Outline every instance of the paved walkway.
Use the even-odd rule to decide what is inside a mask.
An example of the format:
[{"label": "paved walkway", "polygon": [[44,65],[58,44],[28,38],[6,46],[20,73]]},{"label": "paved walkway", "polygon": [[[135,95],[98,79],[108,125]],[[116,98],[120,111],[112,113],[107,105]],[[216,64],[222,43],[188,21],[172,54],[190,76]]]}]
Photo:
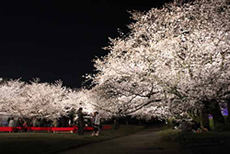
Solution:
[{"label": "paved walkway", "polygon": [[158,134],[159,128],[150,128],[142,131],[136,134],[135,134],[128,136],[110,140],[91,144],[81,147],[60,153],[61,154],[178,154],[178,150],[168,150],[160,148],[154,147],[154,142],[156,142],[159,138],[160,140],[160,135]]}]

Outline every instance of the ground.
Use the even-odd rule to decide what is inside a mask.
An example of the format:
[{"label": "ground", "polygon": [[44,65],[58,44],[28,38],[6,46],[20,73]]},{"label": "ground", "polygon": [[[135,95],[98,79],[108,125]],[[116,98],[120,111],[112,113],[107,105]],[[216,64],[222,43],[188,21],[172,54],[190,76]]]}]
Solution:
[{"label": "ground", "polygon": [[144,129],[144,127],[142,126],[128,125],[122,125],[120,129],[116,131],[113,127],[111,130],[105,130],[103,131],[101,136],[97,137],[93,137],[91,136],[91,132],[85,132],[85,136],[79,136],[76,134],[64,133],[60,133],[56,134],[44,132],[40,132],[6,133],[0,133],[0,153],[15,154],[52,154],[56,153],[60,151],[67,150],[73,148],[96,142],[108,140],[115,138],[132,134],[140,131]]},{"label": "ground", "polygon": [[90,131],[83,136],[78,136],[75,134],[63,134],[41,133],[0,133],[0,152],[10,154],[8,153],[39,154],[52,154],[56,153],[61,154],[73,154],[77,153],[84,154],[108,154],[106,153],[113,154],[148,154],[152,153],[157,154],[229,154],[230,140],[230,132],[211,132],[196,134],[192,132],[183,133],[178,130],[168,129],[166,127],[154,126],[146,128],[140,126],[128,125],[124,125],[118,130],[111,130],[103,131],[100,137],[92,136]]},{"label": "ground", "polygon": [[59,153],[60,154],[73,154],[77,153],[86,154],[90,153],[99,154],[118,154],[116,153],[123,154],[182,154],[230,154],[229,146],[230,148],[230,132],[206,132],[202,133],[184,132],[180,132],[180,130],[167,129],[164,127],[151,127],[135,134],[115,139],[102,142],[95,143]]},{"label": "ground", "polygon": [[77,153],[84,154],[91,154],[89,153],[98,154],[149,154],[153,154],[151,153],[158,154],[179,154],[183,153],[183,152],[178,143],[173,143],[174,148],[164,148],[160,147],[154,143],[160,140],[161,136],[159,132],[160,132],[161,128],[159,127],[151,127],[135,134],[111,140],[96,143],[84,146],[74,149],[68,151],[64,151],[58,154],[73,154]]}]

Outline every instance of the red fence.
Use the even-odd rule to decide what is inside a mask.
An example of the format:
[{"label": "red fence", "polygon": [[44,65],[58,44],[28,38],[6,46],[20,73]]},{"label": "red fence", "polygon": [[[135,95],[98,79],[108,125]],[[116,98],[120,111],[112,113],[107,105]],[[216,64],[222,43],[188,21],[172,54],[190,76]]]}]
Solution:
[{"label": "red fence", "polygon": [[[78,127],[74,126],[76,127],[0,127],[0,131],[9,132],[20,131],[24,130],[39,131],[50,131],[54,132],[59,131],[73,131],[75,134],[77,131]],[[102,130],[111,129],[111,126],[109,125],[103,125]],[[93,129],[93,127],[84,127],[84,130],[87,131],[92,131]]]},{"label": "red fence", "polygon": [[62,131],[70,131],[71,133],[71,131],[75,133],[76,133],[78,128],[76,127],[51,127],[51,129],[53,132]]}]

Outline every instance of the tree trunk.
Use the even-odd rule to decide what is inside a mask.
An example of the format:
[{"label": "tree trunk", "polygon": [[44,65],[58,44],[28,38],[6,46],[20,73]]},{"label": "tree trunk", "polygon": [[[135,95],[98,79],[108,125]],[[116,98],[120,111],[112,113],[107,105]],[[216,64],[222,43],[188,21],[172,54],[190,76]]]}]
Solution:
[{"label": "tree trunk", "polygon": [[142,120],[139,120],[139,125],[142,125]]},{"label": "tree trunk", "polygon": [[209,112],[207,107],[204,107],[201,111],[201,123],[203,127],[209,129],[207,130],[212,130],[210,129],[209,116]]},{"label": "tree trunk", "polygon": [[170,117],[166,119],[166,123],[169,128],[173,128],[174,127],[173,124],[173,119],[174,118]]},{"label": "tree trunk", "polygon": [[126,125],[129,125],[129,120],[127,116],[125,117]]},{"label": "tree trunk", "polygon": [[188,111],[191,118],[192,116],[192,120],[196,121],[197,122],[201,122],[201,111],[196,109],[190,109],[192,110]]},{"label": "tree trunk", "polygon": [[226,103],[227,103],[227,110],[228,112],[226,124],[227,128],[230,129],[230,99],[228,99]]},{"label": "tree trunk", "polygon": [[210,108],[211,114],[213,117],[214,130],[223,130],[224,128],[224,122],[225,124],[224,118],[221,112],[221,110],[219,104],[216,100],[212,100],[210,103]]}]

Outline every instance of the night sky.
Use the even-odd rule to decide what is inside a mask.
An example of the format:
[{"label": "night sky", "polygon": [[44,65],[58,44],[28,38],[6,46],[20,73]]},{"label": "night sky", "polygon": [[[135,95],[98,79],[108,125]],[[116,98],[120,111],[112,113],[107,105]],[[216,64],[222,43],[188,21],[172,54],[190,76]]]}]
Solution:
[{"label": "night sky", "polygon": [[82,75],[89,73],[93,73],[94,68],[92,61],[96,56],[100,57],[108,53],[101,48],[108,45],[108,37],[114,38],[118,36],[117,28],[120,28],[123,32],[127,32],[127,26],[131,21],[128,11],[134,10],[147,11],[153,7],[161,7],[165,0],[141,0],[137,2],[128,0],[119,1],[99,0],[69,1],[65,0],[59,1],[55,0],[51,1],[47,0],[14,0],[0,1],[0,69],[0,77],[17,79],[21,77],[23,81],[27,81],[37,77],[43,82],[53,82],[56,80],[61,79],[66,87],[80,88],[83,80]]}]

